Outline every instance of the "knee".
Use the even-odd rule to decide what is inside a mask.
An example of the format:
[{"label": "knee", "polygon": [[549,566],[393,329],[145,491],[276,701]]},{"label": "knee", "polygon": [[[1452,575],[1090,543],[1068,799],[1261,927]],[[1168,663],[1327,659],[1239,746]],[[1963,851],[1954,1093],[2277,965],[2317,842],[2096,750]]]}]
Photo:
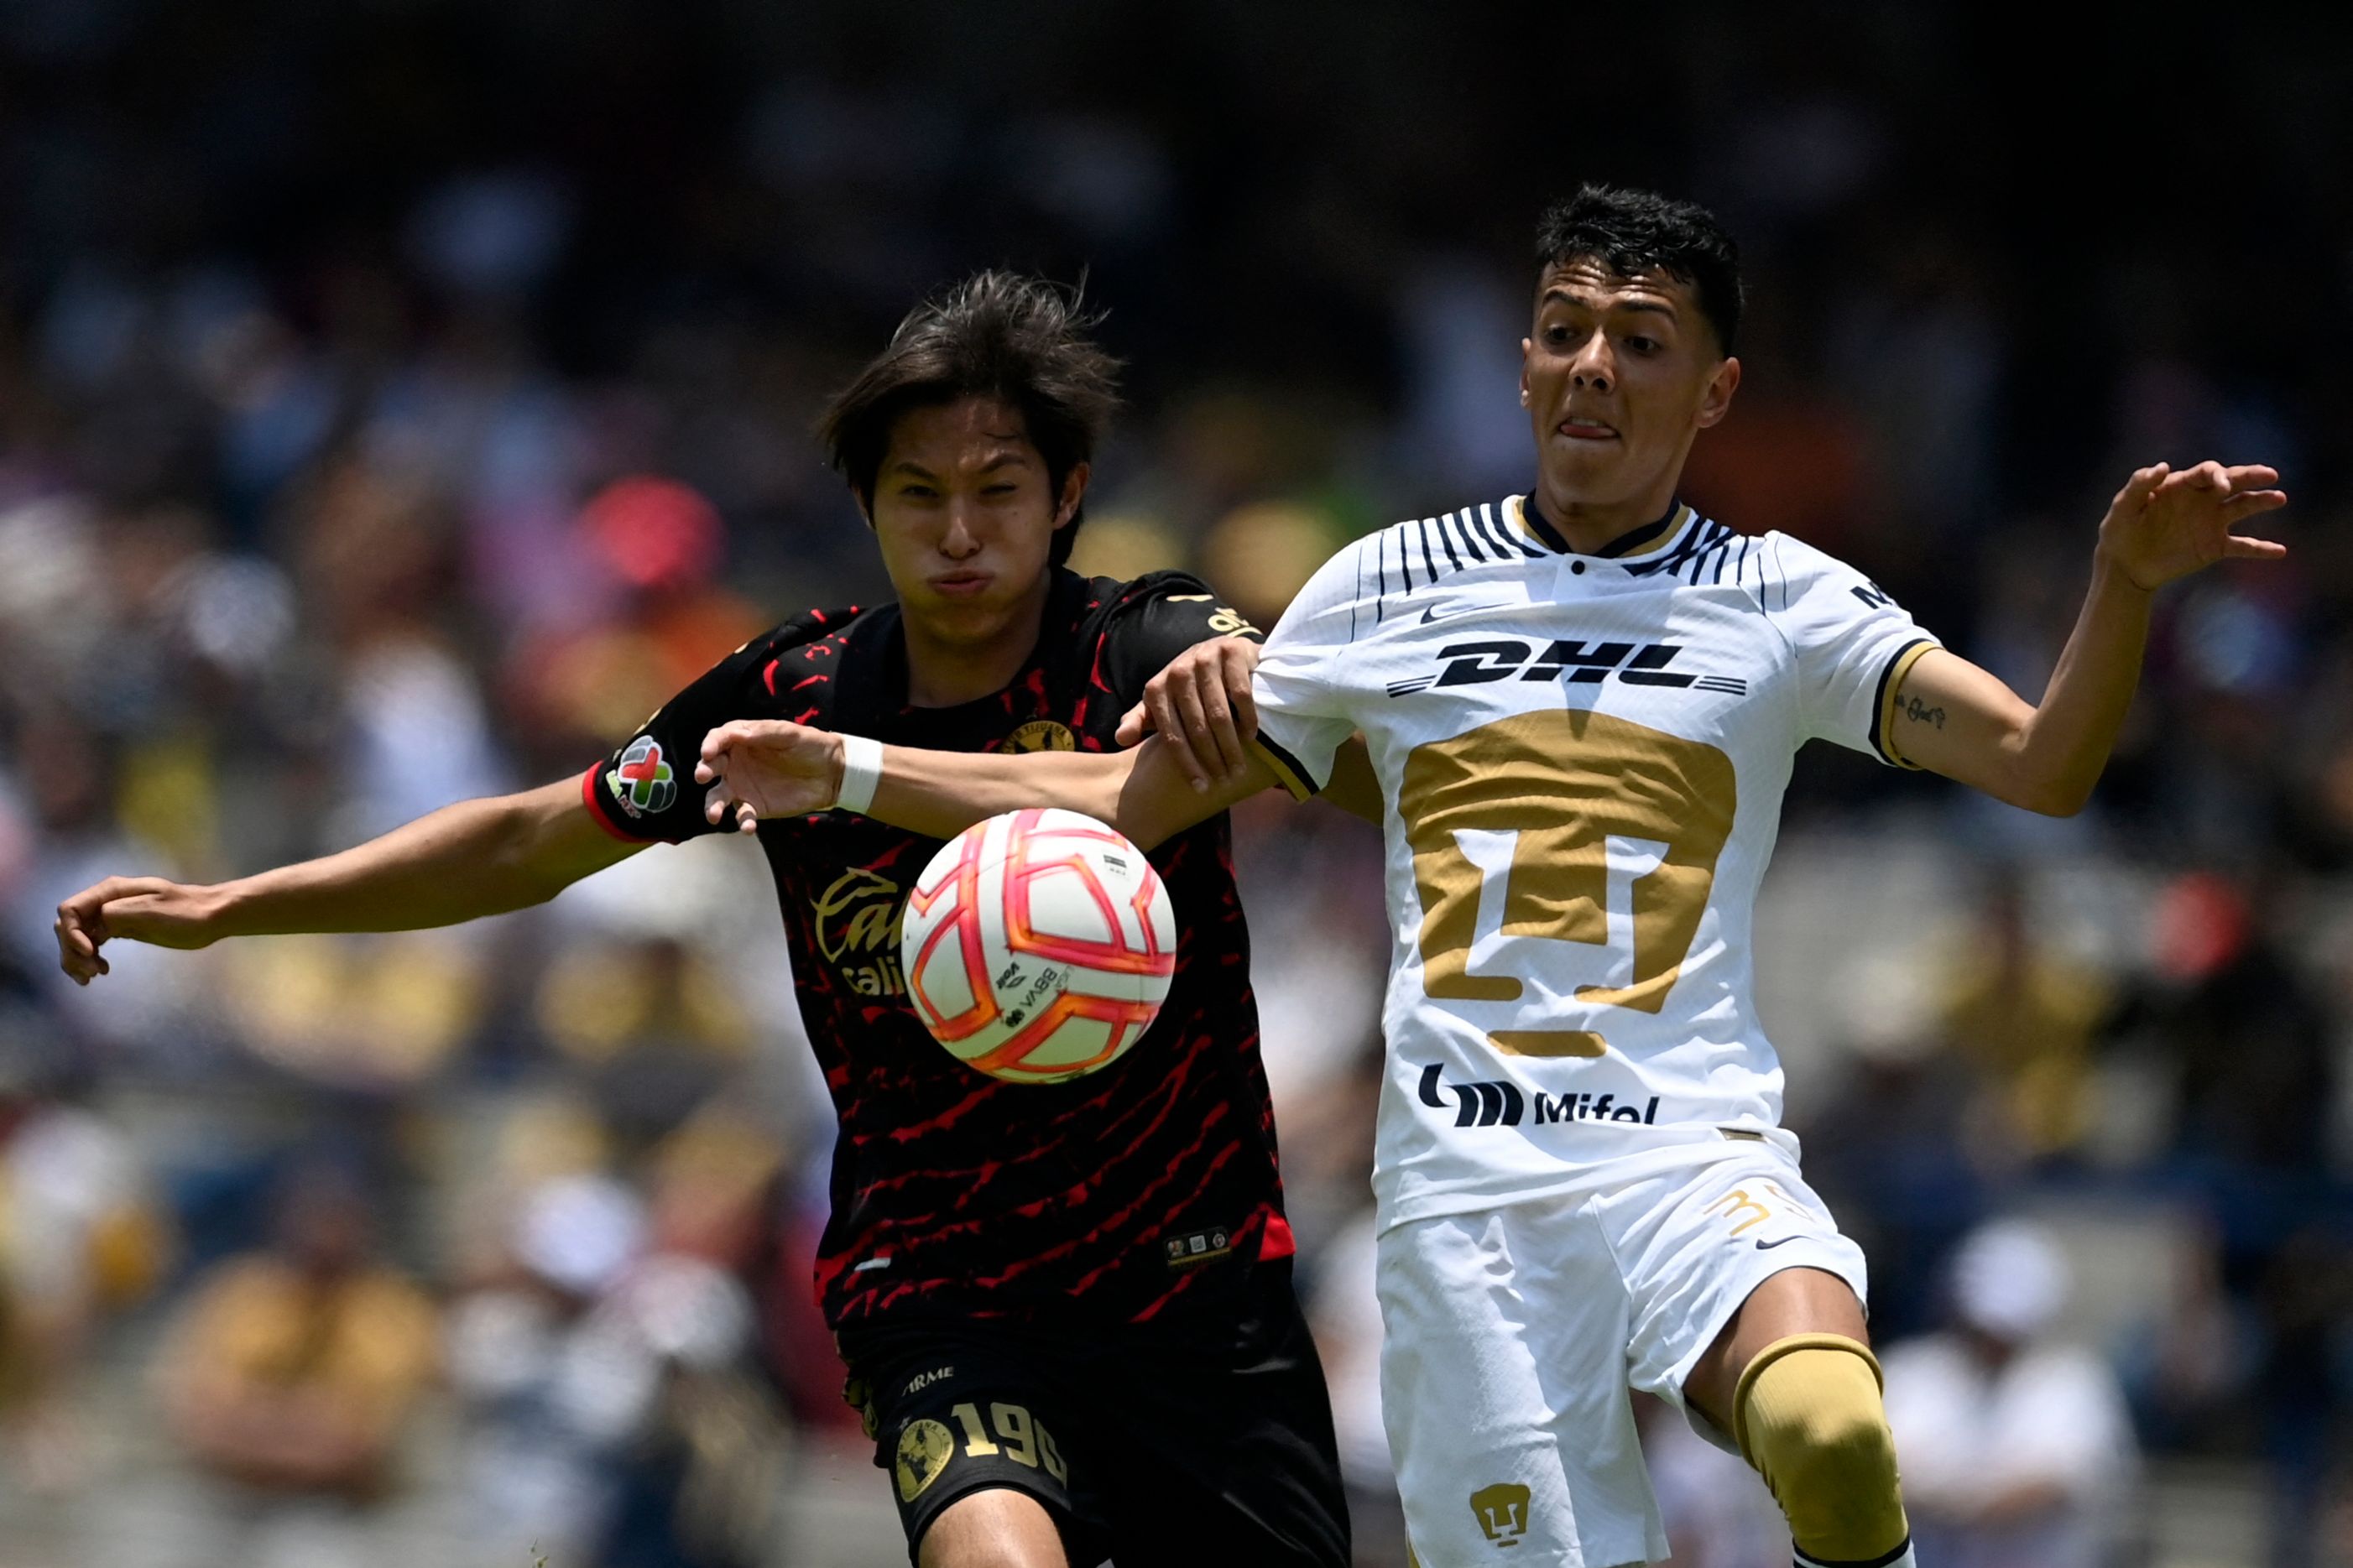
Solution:
[{"label": "knee", "polygon": [[[1752,1463],[1769,1458],[1781,1481],[1804,1489],[1894,1476],[1894,1445],[1877,1386],[1865,1363],[1850,1353],[1815,1350],[1782,1359],[1780,1375],[1764,1399],[1751,1401],[1747,1436]],[[1820,1364],[1804,1364],[1814,1356],[1823,1358]]]},{"label": "knee", "polygon": [[1762,1475],[1789,1521],[1793,1535],[1808,1554],[1834,1560],[1866,1561],[1900,1544],[1909,1533],[1901,1505],[1893,1437],[1885,1418],[1875,1361],[1863,1345],[1837,1336],[1811,1335],[1767,1346],[1744,1375],[1736,1402],[1736,1436],[1743,1453]]},{"label": "knee", "polygon": [[1797,1425],[1767,1445],[1775,1449],[1780,1483],[1788,1490],[1805,1495],[1847,1495],[1870,1487],[1892,1487],[1897,1475],[1892,1434],[1874,1397],[1868,1407],[1821,1413]]}]

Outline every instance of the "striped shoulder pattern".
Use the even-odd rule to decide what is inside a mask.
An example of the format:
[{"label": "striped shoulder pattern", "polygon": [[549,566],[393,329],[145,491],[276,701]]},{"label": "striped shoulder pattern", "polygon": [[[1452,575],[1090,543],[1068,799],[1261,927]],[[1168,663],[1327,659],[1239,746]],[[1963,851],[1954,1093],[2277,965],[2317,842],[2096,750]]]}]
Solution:
[{"label": "striped shoulder pattern", "polygon": [[1629,575],[1646,576],[1660,573],[1669,573],[1695,586],[1730,583],[1754,586],[1763,580],[1763,553],[1759,542],[1702,514],[1694,517],[1671,549],[1655,558],[1625,564]]},{"label": "striped shoulder pattern", "polygon": [[1371,598],[1375,625],[1402,607],[1400,601],[1444,578],[1481,566],[1514,563],[1551,554],[1544,546],[1524,536],[1492,503],[1482,503],[1438,516],[1408,521],[1389,526],[1358,544],[1358,598]]}]

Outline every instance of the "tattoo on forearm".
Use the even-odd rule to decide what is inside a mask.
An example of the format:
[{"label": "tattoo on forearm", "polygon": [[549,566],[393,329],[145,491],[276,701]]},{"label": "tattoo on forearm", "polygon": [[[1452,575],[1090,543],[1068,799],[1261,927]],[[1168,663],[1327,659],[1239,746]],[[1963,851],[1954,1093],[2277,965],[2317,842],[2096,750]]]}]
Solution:
[{"label": "tattoo on forearm", "polygon": [[1915,722],[1930,723],[1941,730],[1945,725],[1946,710],[1940,706],[1931,708],[1915,696],[1907,700],[1901,710],[1903,716]]}]

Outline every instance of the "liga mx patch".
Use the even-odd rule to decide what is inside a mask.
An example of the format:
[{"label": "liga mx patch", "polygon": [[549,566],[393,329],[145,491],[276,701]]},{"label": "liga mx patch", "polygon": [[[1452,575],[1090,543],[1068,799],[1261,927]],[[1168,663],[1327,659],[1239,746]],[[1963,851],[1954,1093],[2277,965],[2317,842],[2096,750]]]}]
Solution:
[{"label": "liga mx patch", "polygon": [[1228,1227],[1217,1226],[1207,1230],[1167,1237],[1164,1245],[1167,1268],[1180,1269],[1227,1257],[1231,1253],[1231,1237]]},{"label": "liga mx patch", "polygon": [[664,758],[660,745],[651,738],[640,736],[624,752],[618,764],[605,776],[608,789],[623,810],[633,818],[667,809],[676,796],[676,784],[672,768]]}]

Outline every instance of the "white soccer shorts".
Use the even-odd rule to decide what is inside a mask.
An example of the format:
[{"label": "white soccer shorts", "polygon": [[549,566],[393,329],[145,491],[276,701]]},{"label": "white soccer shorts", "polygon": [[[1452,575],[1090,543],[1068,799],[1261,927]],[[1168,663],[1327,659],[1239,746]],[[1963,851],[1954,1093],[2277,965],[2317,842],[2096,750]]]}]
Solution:
[{"label": "white soccer shorts", "polygon": [[1797,1266],[1837,1274],[1867,1300],[1865,1259],[1799,1176],[1797,1160],[1770,1142],[1730,1139],[1695,1150],[1693,1163],[1613,1182],[1605,1164],[1578,1190],[1497,1208],[1400,1223],[1378,1239],[1378,1286],[1386,1332],[1382,1363],[1383,1408],[1412,1547],[1422,1568],[1608,1568],[1666,1558],[1668,1546],[1643,1464],[1629,1387],[1673,1403],[1705,1437],[1728,1448],[1728,1438],[1682,1401],[1682,1384],[1748,1294],[1769,1275]]}]

